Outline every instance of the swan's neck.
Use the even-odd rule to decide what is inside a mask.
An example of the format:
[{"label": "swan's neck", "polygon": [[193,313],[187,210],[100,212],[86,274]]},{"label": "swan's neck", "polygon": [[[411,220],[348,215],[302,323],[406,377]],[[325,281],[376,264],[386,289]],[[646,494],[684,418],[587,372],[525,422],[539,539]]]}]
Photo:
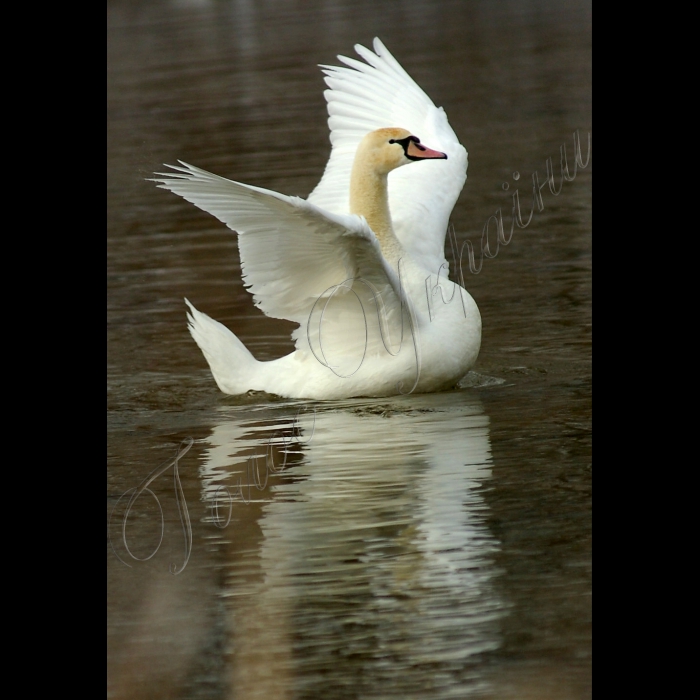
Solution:
[{"label": "swan's neck", "polygon": [[372,163],[363,162],[361,158],[356,158],[352,170],[350,186],[350,213],[364,216],[379,242],[384,256],[391,264],[396,265],[398,261],[405,253],[393,230],[388,198],[388,174],[377,170]]}]

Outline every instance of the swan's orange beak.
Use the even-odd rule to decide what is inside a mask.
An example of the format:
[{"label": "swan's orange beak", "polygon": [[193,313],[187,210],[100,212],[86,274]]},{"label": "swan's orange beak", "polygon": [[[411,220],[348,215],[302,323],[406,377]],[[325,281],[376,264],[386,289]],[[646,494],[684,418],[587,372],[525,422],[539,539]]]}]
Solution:
[{"label": "swan's orange beak", "polygon": [[446,159],[449,157],[445,153],[430,149],[425,146],[410,139],[407,146],[406,151],[405,149],[406,156],[412,160],[433,159]]}]

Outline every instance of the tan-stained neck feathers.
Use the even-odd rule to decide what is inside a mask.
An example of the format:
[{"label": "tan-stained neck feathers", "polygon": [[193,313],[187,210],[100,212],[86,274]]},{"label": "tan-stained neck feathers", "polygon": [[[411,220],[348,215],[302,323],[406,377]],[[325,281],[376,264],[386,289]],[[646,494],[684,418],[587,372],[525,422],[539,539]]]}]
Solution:
[{"label": "tan-stained neck feathers", "polygon": [[388,174],[394,169],[411,162],[405,156],[401,145],[389,141],[406,138],[411,133],[399,128],[383,128],[367,134],[359,144],[353,165],[350,183],[350,213],[364,216],[380,243],[384,257],[394,265],[405,253],[393,230],[388,199]]}]

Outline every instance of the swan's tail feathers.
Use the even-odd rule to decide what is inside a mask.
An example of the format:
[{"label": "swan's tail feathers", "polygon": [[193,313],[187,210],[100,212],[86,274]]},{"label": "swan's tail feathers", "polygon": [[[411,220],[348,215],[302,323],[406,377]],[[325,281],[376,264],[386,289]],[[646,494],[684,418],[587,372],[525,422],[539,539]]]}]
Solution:
[{"label": "swan's tail feathers", "polygon": [[260,364],[238,338],[226,327],[195,308],[189,301],[184,299],[190,310],[187,315],[189,331],[206,358],[214,378],[221,391],[228,394],[240,394],[254,388],[252,384],[257,369]]}]

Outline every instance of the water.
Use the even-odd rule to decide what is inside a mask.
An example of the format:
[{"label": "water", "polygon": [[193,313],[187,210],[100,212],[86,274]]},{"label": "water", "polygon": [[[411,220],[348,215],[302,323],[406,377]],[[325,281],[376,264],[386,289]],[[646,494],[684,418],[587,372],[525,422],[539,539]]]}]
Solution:
[{"label": "water", "polygon": [[[525,220],[532,206],[532,174],[544,183],[549,156],[557,173],[563,144],[573,176],[575,130],[580,132],[584,164],[591,121],[590,72],[590,8],[587,3],[515,2],[140,2],[108,2],[108,500],[112,545],[107,544],[109,698],[470,698],[590,698],[591,222],[591,161],[555,197],[544,186],[541,209],[474,275],[463,257],[465,283],[481,309],[484,328],[480,359],[461,389],[439,394],[324,403],[286,400],[264,395],[229,397],[220,393],[186,328],[183,297],[233,329],[260,360],[289,352],[291,324],[261,315],[242,286],[236,240],[220,222],[143,179],[179,158],[229,178],[305,197],[319,181],[329,150],[320,63],[329,63],[377,34],[438,105],[442,105],[469,155],[468,181],[452,216],[458,244],[471,239],[478,264],[482,228],[500,206],[508,228],[513,192],[519,188]],[[158,466],[168,467],[133,505],[125,533],[130,556],[122,538],[122,517],[132,491]],[[189,437],[195,442],[177,461],[178,483],[173,480],[175,450]]]}]

